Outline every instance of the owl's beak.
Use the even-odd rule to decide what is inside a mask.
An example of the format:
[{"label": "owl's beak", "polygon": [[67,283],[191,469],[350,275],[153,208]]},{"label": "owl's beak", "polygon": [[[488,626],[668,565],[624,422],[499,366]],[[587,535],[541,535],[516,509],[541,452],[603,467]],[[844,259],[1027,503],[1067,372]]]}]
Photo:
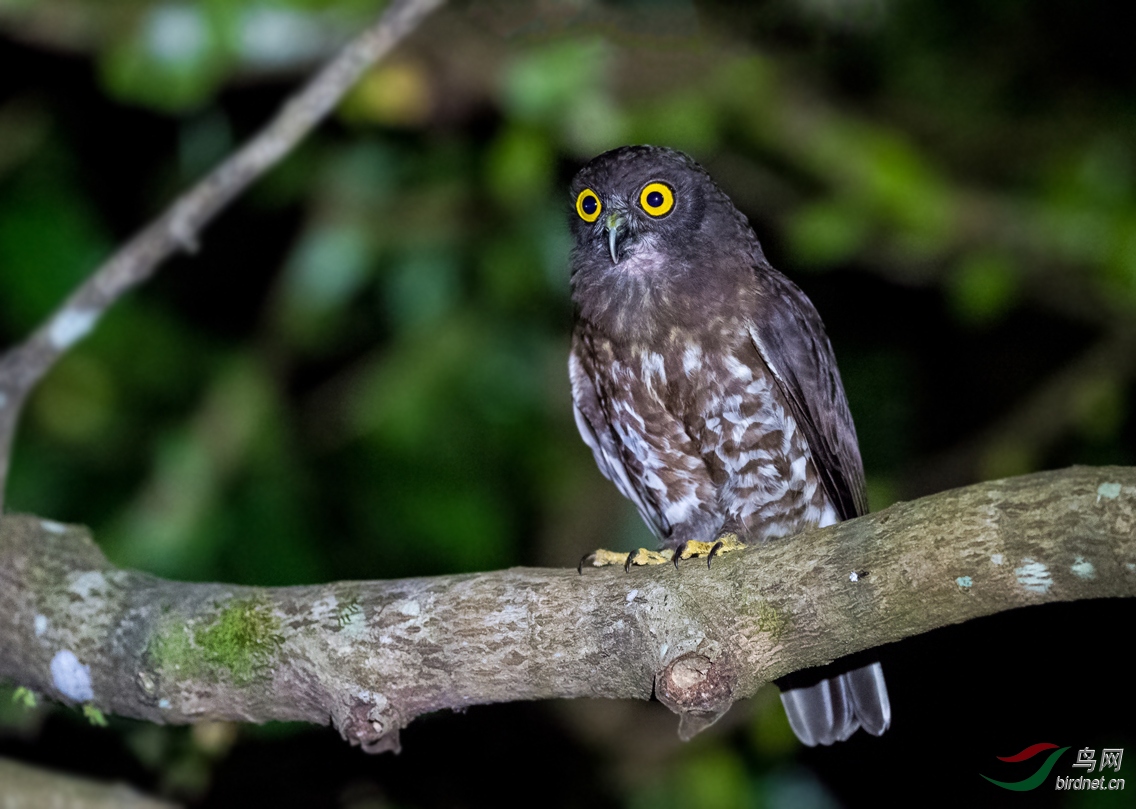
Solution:
[{"label": "owl's beak", "polygon": [[626,220],[617,212],[613,212],[608,215],[606,222],[606,227],[608,235],[608,244],[611,257],[614,264],[618,264],[618,253],[619,241],[626,233]]}]

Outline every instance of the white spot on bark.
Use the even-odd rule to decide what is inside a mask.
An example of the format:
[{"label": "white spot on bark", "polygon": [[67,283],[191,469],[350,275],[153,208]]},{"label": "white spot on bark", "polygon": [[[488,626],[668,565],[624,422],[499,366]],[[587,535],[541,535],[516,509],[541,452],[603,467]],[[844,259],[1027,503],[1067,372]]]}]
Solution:
[{"label": "white spot on bark", "polygon": [[45,531],[56,534],[63,534],[66,530],[66,526],[60,523],[49,520],[41,520],[41,526]]},{"label": "white spot on bark", "polygon": [[334,615],[338,608],[338,600],[334,595],[330,594],[313,602],[310,612],[311,618],[316,621],[321,621]]},{"label": "white spot on bark", "polygon": [[1136,563],[1130,562],[1125,564],[1129,572],[1136,572]]},{"label": "white spot on bark", "polygon": [[145,693],[152,696],[156,690],[156,684],[153,677],[148,673],[144,671],[139,671],[137,674],[137,680],[139,685]]},{"label": "white spot on bark", "polygon": [[107,584],[106,580],[102,573],[98,571],[87,571],[74,578],[67,589],[85,599],[91,598],[92,593],[101,592],[106,588]]},{"label": "white spot on bark", "polygon": [[160,709],[167,710],[172,706],[170,702],[167,698],[163,698],[158,701],[158,706]]},{"label": "white spot on bark", "polygon": [[100,313],[94,310],[68,308],[58,314],[51,323],[48,336],[53,347],[61,351],[68,348],[87,334],[95,324]]},{"label": "white spot on bark", "polygon": [[991,556],[991,562],[995,565],[999,565],[1003,564],[1004,558],[1002,554],[998,553]]},{"label": "white spot on bark", "polygon": [[1096,575],[1094,566],[1091,562],[1087,561],[1081,556],[1077,556],[1071,568],[1072,572],[1080,578],[1088,580],[1095,579]]},{"label": "white spot on bark", "polygon": [[366,621],[362,609],[349,613],[340,630],[341,634],[345,637],[354,639],[362,635],[366,627]]},{"label": "white spot on bark", "polygon": [[1121,484],[1113,482],[1101,483],[1097,490],[1097,503],[1099,503],[1102,497],[1108,499],[1115,499],[1121,494]]},{"label": "white spot on bark", "polygon": [[1015,573],[1019,584],[1028,591],[1038,593],[1047,593],[1052,585],[1052,579],[1050,573],[1045,565],[1030,558],[1024,558],[1020,567],[1016,568]]},{"label": "white spot on bark", "polygon": [[849,580],[852,582],[857,582],[859,578],[859,574],[855,571],[854,571],[849,574]]},{"label": "white spot on bark", "polygon": [[89,667],[81,663],[73,652],[69,650],[60,650],[53,658],[50,664],[51,671],[55,688],[66,697],[76,702],[90,702],[94,697],[91,684]]},{"label": "white spot on bark", "polygon": [[956,584],[961,588],[965,589],[970,588],[973,584],[972,578],[969,576],[961,576],[956,579]]},{"label": "white spot on bark", "polygon": [[45,615],[37,614],[34,619],[34,628],[36,637],[42,637],[48,628],[48,620]]},{"label": "white spot on bark", "polygon": [[628,593],[625,600],[629,603],[633,602],[638,595],[638,589],[633,589]]},{"label": "white spot on bark", "polygon": [[[358,699],[371,705],[380,712],[388,707],[388,701],[384,694],[367,690],[361,690],[354,693]],[[376,711],[371,712],[376,714]]]},{"label": "white spot on bark", "polygon": [[402,614],[409,617],[415,617],[420,616],[421,608],[418,602],[413,600],[404,602],[399,606],[398,611]]}]

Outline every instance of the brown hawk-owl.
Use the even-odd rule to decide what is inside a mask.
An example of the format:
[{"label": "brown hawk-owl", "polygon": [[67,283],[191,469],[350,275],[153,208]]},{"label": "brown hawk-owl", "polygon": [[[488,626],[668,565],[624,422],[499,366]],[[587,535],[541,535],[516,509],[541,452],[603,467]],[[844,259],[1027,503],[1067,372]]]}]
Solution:
[{"label": "brown hawk-owl", "polygon": [[[750,543],[763,542],[866,513],[863,470],[855,430],[831,347],[816,309],[801,290],[769,264],[747,220],[700,166],[682,152],[649,146],[629,146],[599,155],[579,172],[571,185],[573,248],[570,276],[576,321],[569,365],[576,422],[600,469],[634,505],[662,544],[662,553],[641,552],[627,557],[628,564],[666,561]],[[879,736],[890,724],[890,703],[879,663],[836,663],[779,680],[791,727],[806,745],[847,739],[859,726]]]}]

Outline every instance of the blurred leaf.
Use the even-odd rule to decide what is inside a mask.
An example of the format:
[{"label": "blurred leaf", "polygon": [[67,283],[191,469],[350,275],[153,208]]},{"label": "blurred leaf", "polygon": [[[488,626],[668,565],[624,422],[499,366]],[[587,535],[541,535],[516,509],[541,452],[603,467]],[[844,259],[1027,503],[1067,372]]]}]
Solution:
[{"label": "blurred leaf", "polygon": [[[532,234],[532,226],[523,228],[522,232],[503,233],[487,240],[479,255],[479,276],[485,292],[495,308],[523,311],[539,306],[547,292],[547,277],[539,271],[540,262],[540,234]],[[522,215],[528,217],[534,214],[530,211]]]},{"label": "blurred leaf", "polygon": [[862,210],[846,203],[826,200],[798,208],[790,221],[788,234],[795,258],[805,265],[825,267],[835,265],[852,258],[867,242],[869,224]]},{"label": "blurred leaf", "polygon": [[34,100],[24,99],[4,102],[0,109],[0,178],[29,158],[44,142],[48,127],[47,115],[41,105]]},{"label": "blurred leaf", "polygon": [[627,139],[632,142],[664,145],[697,154],[709,154],[715,150],[719,142],[722,123],[719,107],[704,89],[662,95],[635,109],[630,120]]},{"label": "blurred leaf", "polygon": [[370,277],[373,266],[372,248],[368,236],[354,223],[315,223],[307,229],[287,261],[282,282],[282,309],[277,316],[282,328],[305,344],[335,336],[342,309]]},{"label": "blurred leaf", "polygon": [[367,122],[388,126],[412,127],[420,126],[426,122],[434,107],[434,93],[430,77],[422,64],[405,60],[384,62],[369,71],[342,102],[341,113],[346,120],[355,123]]},{"label": "blurred leaf", "polygon": [[657,807],[664,809],[679,807],[686,809],[733,809],[751,804],[750,788],[744,764],[736,754],[722,745],[706,746],[697,751],[686,752],[663,780],[643,792],[636,794],[630,803],[632,807]]},{"label": "blurred leaf", "polygon": [[108,724],[106,717],[98,708],[90,704],[83,704],[82,711],[84,716],[92,726],[101,727],[106,728]]},{"label": "blurred leaf", "polygon": [[1125,392],[1115,379],[1103,377],[1079,388],[1073,407],[1076,423],[1080,433],[1091,440],[1100,441],[1117,438],[1128,412]]},{"label": "blurred leaf", "polygon": [[85,198],[72,187],[70,173],[51,164],[60,159],[54,148],[41,154],[33,164],[24,167],[12,182],[0,189],[0,266],[6,269],[0,273],[0,310],[10,329],[26,334],[63,301],[68,293],[97,266],[110,250],[109,241]]},{"label": "blurred leaf", "polygon": [[994,443],[986,448],[980,462],[979,474],[981,480],[994,480],[1031,473],[1037,470],[1037,462],[1036,453],[1032,448],[1015,441]]},{"label": "blurred leaf", "polygon": [[780,699],[780,691],[774,684],[767,684],[752,699],[752,720],[750,726],[750,741],[755,751],[762,756],[773,759],[784,758],[800,749],[801,745],[792,731]]},{"label": "blurred leaf", "polygon": [[388,264],[384,271],[385,303],[388,318],[399,330],[406,331],[429,327],[441,319],[451,310],[459,296],[460,272],[455,255],[448,251],[416,251]]},{"label": "blurred leaf", "polygon": [[490,146],[487,157],[486,175],[489,188],[500,203],[519,216],[527,215],[529,211],[520,207],[527,202],[548,194],[552,181],[554,155],[549,139],[542,131],[522,126],[512,126],[503,130]]},{"label": "blurred leaf", "polygon": [[611,99],[607,88],[612,64],[609,49],[601,40],[579,41],[566,40],[528,51],[508,64],[502,78],[503,103],[510,114],[521,121],[543,125],[561,134],[566,145],[577,155],[591,155],[623,143],[627,129],[624,113]]},{"label": "blurred leaf", "polygon": [[906,251],[918,255],[925,255],[941,248],[948,237],[953,215],[953,202],[949,184],[934,171],[923,155],[898,132],[849,117],[813,121],[811,130],[796,148],[822,179],[850,204],[866,207],[864,212],[881,219],[880,225],[899,229],[896,235]]},{"label": "blurred leaf", "polygon": [[196,181],[220,163],[233,148],[234,144],[230,123],[226,116],[216,109],[212,109],[202,115],[197,116],[185,122],[179,129],[179,167],[182,180],[187,183]]},{"label": "blurred leaf", "polygon": [[[341,40],[347,36],[350,29],[346,26],[327,24],[332,21],[326,17],[317,17],[301,7],[312,3],[285,3],[277,2],[245,2],[230,23],[233,30],[232,47],[243,64],[259,69],[283,68],[307,63],[325,55]],[[232,0],[214,0],[215,5],[238,7]]]},{"label": "blurred leaf", "polygon": [[86,352],[66,358],[39,386],[30,403],[30,412],[47,435],[62,443],[83,444],[98,438],[105,430],[117,407],[118,395],[114,379],[103,364]]},{"label": "blurred leaf", "polygon": [[949,278],[948,294],[953,311],[964,323],[977,324],[991,323],[1001,318],[1014,304],[1018,297],[1019,289],[1018,274],[1011,260],[1003,254],[981,252],[965,256]]},{"label": "blurred leaf", "polygon": [[270,384],[253,364],[237,360],[218,376],[192,423],[163,437],[157,448],[150,478],[135,500],[101,536],[107,555],[123,567],[136,567],[160,575],[197,579],[213,576],[226,515],[218,510],[225,488],[237,469],[247,464],[256,433],[270,429],[275,425],[268,415],[275,404]]},{"label": "blurred leaf", "polygon": [[226,36],[222,29],[227,15],[213,16],[217,3],[194,4],[181,2],[168,2],[152,6],[140,19],[134,35],[123,40],[105,54],[100,66],[103,81],[110,92],[120,98],[163,110],[175,111],[199,105],[209,97],[223,77],[230,63],[224,41]]}]

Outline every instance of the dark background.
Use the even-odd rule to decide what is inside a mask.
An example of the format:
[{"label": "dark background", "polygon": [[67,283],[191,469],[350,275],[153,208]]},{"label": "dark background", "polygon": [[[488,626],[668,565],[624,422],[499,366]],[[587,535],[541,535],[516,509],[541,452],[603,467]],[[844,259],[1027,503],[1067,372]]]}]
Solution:
[{"label": "dark background", "polygon": [[[1129,29],[1115,3],[788,0],[770,3],[579,3],[456,3],[434,17],[356,90],[329,123],[207,229],[200,253],[178,259],[118,306],[46,379],[29,404],[15,452],[8,507],[90,525],[112,562],[175,578],[269,585],[484,570],[519,564],[570,566],[588,549],[650,542],[634,511],[598,473],[572,422],[565,366],[570,325],[566,183],[593,154],[630,141],[670,145],[693,153],[751,219],[771,260],[807,290],[829,327],[859,431],[873,508],[966,483],[1072,464],[1136,464],[1136,142],[1136,80]],[[54,705],[23,711],[0,688],[0,755],[117,781],[193,805],[397,807],[516,805],[831,807],[845,805],[1131,806],[1136,793],[1097,794],[1001,791],[978,776],[1020,781],[1043,757],[1015,766],[996,761],[1040,740],[1071,747],[1052,772],[1071,775],[1074,750],[1136,743],[1136,707],[1127,660],[1136,609],[1125,601],[1035,607],[945,629],[882,649],[896,720],[887,735],[809,751],[791,738],[775,694],[763,692],[689,745],[677,741],[675,718],[660,705],[597,701],[488,706],[420,719],[404,732],[401,756],[367,757],[326,729],[296,726],[160,728],[112,718],[106,730]],[[17,342],[117,245],[257,128],[317,62],[377,11],[374,2],[239,2],[212,4],[43,0],[0,7],[0,344]]]}]

